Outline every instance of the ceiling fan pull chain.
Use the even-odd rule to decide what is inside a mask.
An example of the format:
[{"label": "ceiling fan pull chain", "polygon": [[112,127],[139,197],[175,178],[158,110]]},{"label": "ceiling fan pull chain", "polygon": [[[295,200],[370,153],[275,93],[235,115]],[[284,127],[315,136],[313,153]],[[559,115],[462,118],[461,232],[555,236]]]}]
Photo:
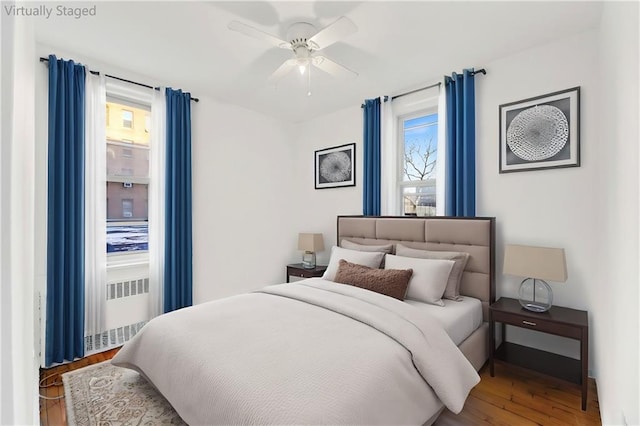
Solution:
[{"label": "ceiling fan pull chain", "polygon": [[307,96],[311,96],[311,68],[312,68],[311,64],[311,60],[309,60],[308,65],[308,89]]}]

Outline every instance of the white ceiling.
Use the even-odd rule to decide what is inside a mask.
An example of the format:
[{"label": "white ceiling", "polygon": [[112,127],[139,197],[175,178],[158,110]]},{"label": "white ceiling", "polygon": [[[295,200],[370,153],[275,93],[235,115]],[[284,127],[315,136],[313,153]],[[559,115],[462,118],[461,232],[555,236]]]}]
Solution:
[{"label": "white ceiling", "polygon": [[[36,36],[40,43],[56,47],[149,77],[150,81],[161,82],[190,91],[195,96],[208,95],[220,101],[235,104],[291,122],[299,122],[361,103],[363,99],[385,94],[394,94],[434,81],[443,75],[469,67],[479,68],[494,60],[528,48],[599,26],[601,7],[600,2],[486,2],[482,1],[418,2],[376,1],[356,2],[299,1],[295,2],[98,2],[95,18],[37,20]],[[295,71],[286,76],[277,86],[269,85],[266,78],[293,53],[227,29],[230,20],[238,20],[284,39],[289,24],[305,20],[320,29],[330,24],[344,14],[358,26],[358,32],[322,51],[327,56],[360,73],[354,80],[338,80],[318,70],[312,74],[312,97],[306,97],[306,80]]]}]

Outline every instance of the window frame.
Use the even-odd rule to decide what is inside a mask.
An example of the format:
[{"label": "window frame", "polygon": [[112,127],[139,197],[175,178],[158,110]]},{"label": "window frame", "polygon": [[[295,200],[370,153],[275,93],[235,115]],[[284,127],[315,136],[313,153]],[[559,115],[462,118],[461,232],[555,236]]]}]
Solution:
[{"label": "window frame", "polygon": [[[404,175],[405,151],[406,143],[404,139],[404,125],[407,121],[422,117],[427,117],[432,115],[439,115],[437,106],[423,109],[397,116],[397,132],[396,136],[397,150],[396,149],[398,166],[397,167],[398,175],[396,179],[398,203],[400,209],[399,213],[402,217],[407,215],[404,210],[404,199],[405,195],[404,190],[408,188],[416,188],[416,193],[418,188],[423,188],[434,187],[437,194],[437,180],[438,150],[439,138],[436,132],[436,164],[434,172],[435,178],[426,180],[405,180]],[[433,127],[433,125],[440,126],[440,117],[438,116],[438,120],[434,123],[427,124]],[[436,198],[436,211],[438,205]]]},{"label": "window frame", "polygon": [[[124,89],[119,85],[107,85],[106,101],[133,108],[144,109],[151,116],[151,97],[146,98],[128,90],[122,91]],[[107,259],[107,271],[135,266],[142,266],[148,264],[149,260],[149,250],[135,250],[130,252],[125,251],[106,253]],[[106,182],[126,183],[147,185],[147,190],[150,185],[151,179],[151,164],[149,164],[149,175],[143,176],[105,175]],[[115,139],[105,138],[105,146],[110,143],[133,149],[140,149],[149,152],[151,143],[154,143],[149,139],[149,145],[139,144],[125,138]],[[110,224],[115,225],[125,223],[131,225],[147,225],[147,233],[149,224],[148,217],[147,220],[115,220],[111,221],[107,220],[107,228]],[[131,128],[123,127],[125,129],[134,131],[133,119]],[[121,111],[130,111],[133,117],[135,116],[134,112],[125,108]],[[147,153],[148,162],[152,160]]]},{"label": "window frame", "polygon": [[383,185],[382,191],[383,201],[383,214],[396,216],[402,214],[404,210],[402,203],[403,198],[400,183],[403,179],[403,162],[404,148],[399,149],[400,144],[404,142],[402,129],[399,118],[426,115],[424,111],[438,114],[438,132],[436,174],[436,215],[441,216],[445,213],[445,203],[446,179],[445,171],[446,155],[445,133],[446,121],[446,111],[443,84],[428,84],[426,89],[395,97],[383,110],[383,145],[382,149],[383,161],[382,173]]}]

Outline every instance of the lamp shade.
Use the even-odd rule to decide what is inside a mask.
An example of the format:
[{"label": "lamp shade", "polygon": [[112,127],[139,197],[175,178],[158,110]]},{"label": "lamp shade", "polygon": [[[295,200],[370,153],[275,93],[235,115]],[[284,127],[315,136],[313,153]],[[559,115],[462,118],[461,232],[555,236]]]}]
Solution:
[{"label": "lamp shade", "polygon": [[516,276],[561,282],[567,281],[567,273],[564,249],[516,245],[507,245],[505,251],[503,273]]},{"label": "lamp shade", "polygon": [[306,251],[311,252],[318,252],[324,250],[323,237],[321,233],[299,233],[298,242],[298,250]]}]

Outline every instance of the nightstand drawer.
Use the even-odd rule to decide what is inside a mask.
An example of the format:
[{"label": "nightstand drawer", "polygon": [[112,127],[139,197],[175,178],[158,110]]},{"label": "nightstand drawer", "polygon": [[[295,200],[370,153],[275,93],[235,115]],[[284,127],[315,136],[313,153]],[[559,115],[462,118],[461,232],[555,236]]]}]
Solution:
[{"label": "nightstand drawer", "polygon": [[307,271],[293,270],[290,275],[293,276],[305,278],[311,278],[316,276],[316,273],[312,270]]},{"label": "nightstand drawer", "polygon": [[582,335],[582,331],[580,327],[549,321],[543,318],[533,318],[529,316],[525,317],[519,315],[496,311],[492,311],[493,320],[499,322],[520,327],[571,338],[577,339],[581,339]]},{"label": "nightstand drawer", "polygon": [[287,272],[286,281],[288,284],[290,281],[290,277],[305,278],[322,277],[327,268],[327,265],[317,265],[313,268],[304,268],[304,264],[291,264],[286,267]]}]

